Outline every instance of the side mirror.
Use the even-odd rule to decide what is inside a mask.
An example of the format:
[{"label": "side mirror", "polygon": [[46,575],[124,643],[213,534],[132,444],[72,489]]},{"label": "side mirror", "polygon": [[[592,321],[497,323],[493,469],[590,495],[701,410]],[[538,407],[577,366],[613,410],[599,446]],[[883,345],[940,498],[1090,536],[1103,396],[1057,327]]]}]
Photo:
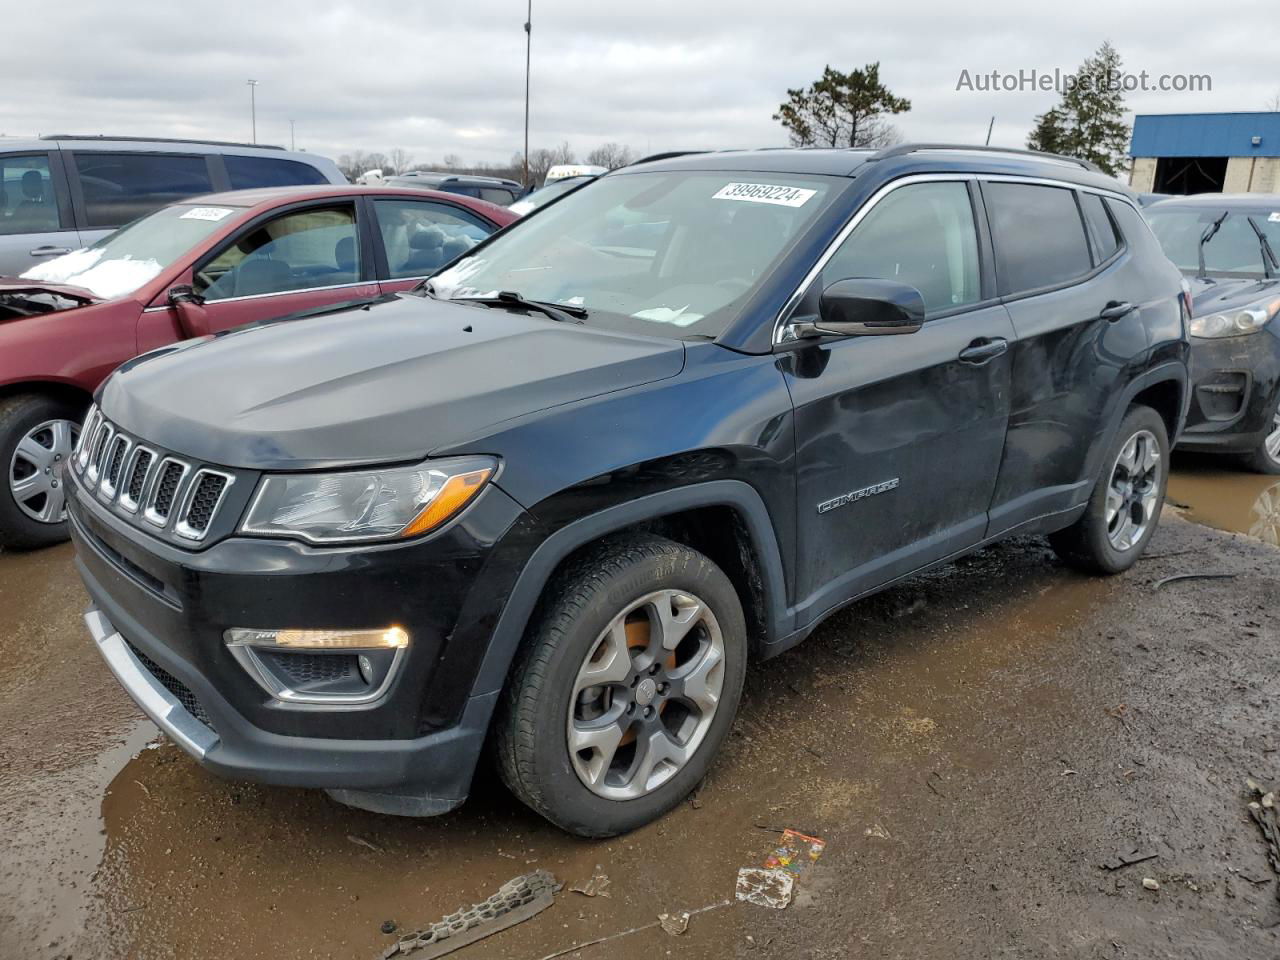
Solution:
[{"label": "side mirror", "polygon": [[168,302],[174,309],[183,332],[189,337],[199,337],[208,335],[211,331],[204,306],[205,298],[197,293],[191,285],[179,285],[170,288],[168,292]]},{"label": "side mirror", "polygon": [[818,321],[803,321],[792,324],[792,332],[797,337],[898,335],[915,333],[922,327],[925,317],[925,305],[922,294],[914,287],[891,280],[854,278],[837,281],[826,288],[820,296]]}]

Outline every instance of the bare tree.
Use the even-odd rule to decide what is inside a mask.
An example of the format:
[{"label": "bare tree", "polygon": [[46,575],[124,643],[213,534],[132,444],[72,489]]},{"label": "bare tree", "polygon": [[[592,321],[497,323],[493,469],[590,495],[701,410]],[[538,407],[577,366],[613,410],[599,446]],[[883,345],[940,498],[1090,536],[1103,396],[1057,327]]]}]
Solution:
[{"label": "bare tree", "polygon": [[604,167],[611,170],[627,165],[635,159],[634,151],[629,147],[613,142],[609,142],[601,145],[587,154],[586,163]]},{"label": "bare tree", "polygon": [[461,168],[463,164],[460,156],[456,154],[450,153],[443,157],[442,165],[448,170],[453,170]]},{"label": "bare tree", "polygon": [[1270,112],[1280,112],[1280,89],[1278,89],[1268,100],[1265,105],[1265,109]]},{"label": "bare tree", "polygon": [[561,145],[549,152],[552,158],[552,165],[574,164],[576,161],[576,157],[568,142],[564,141]]},{"label": "bare tree", "polygon": [[390,150],[387,155],[392,174],[399,174],[403,173],[409,169],[413,162],[413,155],[400,147],[395,147]]}]

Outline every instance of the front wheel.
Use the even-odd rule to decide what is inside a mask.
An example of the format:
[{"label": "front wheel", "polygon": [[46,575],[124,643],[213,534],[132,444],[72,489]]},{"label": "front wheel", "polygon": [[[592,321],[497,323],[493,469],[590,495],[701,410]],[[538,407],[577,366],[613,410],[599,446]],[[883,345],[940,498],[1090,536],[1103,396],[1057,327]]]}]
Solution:
[{"label": "front wheel", "polygon": [[67,539],[65,497],[62,473],[78,438],[85,410],[48,396],[20,395],[0,401],[0,464],[4,471],[4,482],[0,486],[0,545],[16,548],[42,547]]},{"label": "front wheel", "polygon": [[681,801],[704,776],[728,732],[740,699],[747,647],[744,617],[736,591],[724,573],[702,554],[669,540],[649,535],[609,542],[587,553],[552,586],[514,670],[495,735],[497,756],[502,779],[521,800],[563,829],[585,837],[607,837],[630,831],[662,815]]},{"label": "front wheel", "polygon": [[1157,528],[1165,496],[1168,474],[1169,447],[1166,426],[1159,414],[1149,407],[1135,405],[1125,416],[1116,437],[1103,462],[1103,468],[1083,515],[1071,526],[1049,536],[1050,544],[1058,555],[1071,564],[1089,572],[1107,574],[1119,573],[1134,565]]},{"label": "front wheel", "polygon": [[1278,392],[1268,421],[1266,434],[1256,450],[1246,458],[1247,465],[1256,472],[1275,475],[1280,474],[1280,392]]}]

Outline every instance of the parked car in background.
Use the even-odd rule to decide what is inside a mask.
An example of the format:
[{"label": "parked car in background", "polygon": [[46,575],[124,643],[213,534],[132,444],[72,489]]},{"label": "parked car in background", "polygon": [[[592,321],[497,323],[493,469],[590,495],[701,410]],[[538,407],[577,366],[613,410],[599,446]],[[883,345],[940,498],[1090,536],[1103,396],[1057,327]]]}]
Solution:
[{"label": "parked car in background", "polygon": [[1275,320],[1280,308],[1280,195],[1252,194],[1203,194],[1161,201],[1144,210],[1168,257],[1183,271],[1191,287],[1193,305],[1191,370],[1194,387],[1188,426],[1178,446],[1186,449],[1239,455],[1254,471],[1280,475],[1280,321]]},{"label": "parked car in background", "polygon": [[516,217],[505,208],[456,194],[331,185],[269,188],[209,195],[164,207],[84,249],[41,263],[18,278],[0,278],[0,467],[0,545],[34,547],[66,539],[61,472],[95,388],[116,366],[139,353],[189,337],[218,333],[243,324],[354,301],[366,301],[409,288]]},{"label": "parked car in background", "polygon": [[266,146],[206,141],[164,140],[118,137],[50,136],[35,140],[0,140],[0,275],[17,275],[34,263],[90,245],[115,229],[165,205],[197,194],[258,187],[347,183],[335,164],[323,157]]},{"label": "parked car in background", "polygon": [[568,178],[587,176],[594,177],[602,175],[608,172],[608,168],[599,165],[583,164],[564,164],[560,165],[554,165],[549,168],[544,178],[544,186],[555,181]]},{"label": "parked car in background", "polygon": [[486,742],[514,794],[565,830],[596,838],[632,830],[673,808],[702,780],[733,725],[748,661],[784,652],[849,602],[1009,535],[1044,534],[1068,562],[1099,574],[1133,566],[1157,529],[1166,486],[1169,445],[1184,421],[1188,350],[1183,283],[1123,186],[1083,163],[1021,152],[903,146],[883,150],[754,150],[679,157],[621,168],[497,234],[408,294],[353,315],[269,325],[138,358],[107,380],[68,476],[71,529],[92,608],[85,621],[119,681],[171,738],[224,777],[324,788],[347,804],[400,815],[441,814],[464,801]]},{"label": "parked car in background", "polygon": [[482,176],[411,171],[406,173],[384,178],[381,182],[399,188],[417,188],[443,191],[472,197],[500,205],[507,206],[526,193],[525,187],[515,181],[501,178]]},{"label": "parked car in background", "polygon": [[596,175],[584,175],[563,178],[549,182],[545,185],[532,191],[510,205],[511,212],[523,216],[563,196],[596,179]]}]

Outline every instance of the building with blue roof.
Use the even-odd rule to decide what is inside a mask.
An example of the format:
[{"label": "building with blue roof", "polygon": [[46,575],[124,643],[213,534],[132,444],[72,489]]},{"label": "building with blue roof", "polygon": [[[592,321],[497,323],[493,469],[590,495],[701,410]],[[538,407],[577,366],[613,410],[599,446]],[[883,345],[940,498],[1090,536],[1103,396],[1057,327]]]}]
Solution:
[{"label": "building with blue roof", "polygon": [[1280,112],[1243,112],[1233,113],[1149,114],[1135,116],[1129,155],[1133,159],[1129,185],[1136,191],[1178,194],[1213,192],[1240,193],[1280,193]]}]

